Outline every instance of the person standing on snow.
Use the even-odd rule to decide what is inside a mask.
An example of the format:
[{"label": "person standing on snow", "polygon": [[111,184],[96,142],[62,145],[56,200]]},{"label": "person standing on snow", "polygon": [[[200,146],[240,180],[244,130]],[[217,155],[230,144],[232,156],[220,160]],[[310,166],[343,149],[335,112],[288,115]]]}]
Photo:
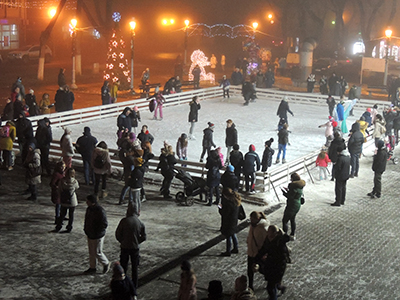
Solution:
[{"label": "person standing on snow", "polygon": [[288,124],[287,112],[288,112],[293,116],[294,116],[293,112],[289,109],[289,105],[287,100],[287,96],[284,96],[284,97],[280,103],[280,104],[277,111],[277,115],[281,118],[285,119],[286,122],[284,123]]},{"label": "person standing on snow", "polygon": [[249,147],[249,152],[245,154],[243,165],[243,173],[245,177],[245,184],[246,192],[249,192],[253,194],[255,193],[255,188],[256,174],[255,172],[259,171],[260,167],[260,160],[258,155],[255,151],[255,146],[251,144]]},{"label": "person standing on snow", "polygon": [[350,168],[350,157],[347,150],[339,146],[337,148],[338,157],[335,166],[335,195],[336,197],[335,202],[330,205],[333,206],[339,206],[344,205],[345,200],[346,196],[346,188],[347,182],[349,178]]},{"label": "person standing on snow", "polygon": [[326,128],[325,131],[326,142],[325,145],[328,149],[333,139],[333,127],[331,118],[333,117],[329,116],[329,121],[324,124],[318,126],[318,128],[324,127]]},{"label": "person standing on snow", "polygon": [[190,108],[189,117],[188,115],[188,120],[191,124],[189,132],[189,137],[187,138],[195,140],[195,138],[193,135],[195,124],[198,120],[198,112],[201,108],[200,101],[198,97],[199,96],[194,96],[189,104]]},{"label": "person standing on snow", "polygon": [[203,139],[202,143],[203,149],[202,154],[201,152],[200,162],[203,162],[203,159],[206,152],[208,157],[210,154],[211,147],[216,147],[215,143],[213,142],[213,138],[214,124],[210,122],[208,122],[208,126],[210,126],[203,130]]},{"label": "person standing on snow", "polygon": [[223,78],[222,78],[220,86],[222,87],[223,91],[223,97],[224,99],[227,95],[227,97],[230,98],[229,93],[230,82],[229,81],[226,76],[227,75],[223,75]]},{"label": "person standing on snow", "polygon": [[244,158],[242,152],[238,150],[240,148],[238,144],[236,144],[233,146],[233,150],[231,152],[229,157],[230,163],[234,168],[234,172],[238,180],[237,179],[237,184],[236,191],[237,189],[238,191],[241,178],[241,176],[243,165]]},{"label": "person standing on snow", "polygon": [[111,99],[110,89],[109,86],[109,82],[106,80],[105,80],[102,87],[101,88],[101,93],[102,105],[106,105],[111,103],[110,99]]},{"label": "person standing on snow", "polygon": [[234,72],[232,72],[231,79],[233,85],[241,85],[243,82],[243,77],[242,73],[241,73],[239,68],[235,68]]},{"label": "person standing on snow", "polygon": [[374,172],[374,186],[372,192],[366,194],[372,198],[380,198],[381,196],[382,182],[382,175],[385,171],[388,157],[387,152],[384,141],[380,140],[379,140],[377,144],[378,149],[376,154],[374,155],[373,160],[372,169]]},{"label": "person standing on snow", "polygon": [[287,129],[288,129],[288,125],[286,123],[282,126],[284,127],[278,132],[278,152],[276,161],[277,165],[280,161],[280,155],[282,151],[282,163],[286,163],[286,158],[285,160],[286,154],[286,147],[289,142],[288,135],[289,133]]},{"label": "person standing on snow", "polygon": [[364,137],[361,131],[360,130],[360,124],[356,122],[352,125],[351,134],[351,135],[348,141],[348,149],[350,153],[351,157],[351,171],[350,178],[358,177],[359,165],[359,160],[360,156],[362,153],[362,148],[364,141]]},{"label": "person standing on snow", "polygon": [[275,152],[271,147],[271,145],[274,140],[275,139],[271,138],[269,140],[265,142],[265,147],[261,164],[262,166],[262,172],[266,172],[269,166],[270,167],[272,164],[272,156],[273,156]]},{"label": "person standing on snow", "polygon": [[229,163],[229,157],[233,147],[236,144],[238,144],[238,140],[237,131],[235,125],[231,119],[229,119],[225,122],[227,123],[226,132],[226,136],[225,143],[227,148],[227,152],[225,164],[228,165]]},{"label": "person standing on snow", "polygon": [[313,93],[316,80],[315,78],[315,74],[310,74],[307,79],[307,92],[309,93]]},{"label": "person standing on snow", "polygon": [[154,98],[156,102],[156,105],[154,111],[154,115],[153,120],[157,120],[157,110],[159,111],[160,119],[158,120],[162,120],[163,118],[163,113],[162,109],[163,105],[166,101],[161,92],[159,89],[158,85],[155,89],[155,94],[147,99],[148,100]]}]

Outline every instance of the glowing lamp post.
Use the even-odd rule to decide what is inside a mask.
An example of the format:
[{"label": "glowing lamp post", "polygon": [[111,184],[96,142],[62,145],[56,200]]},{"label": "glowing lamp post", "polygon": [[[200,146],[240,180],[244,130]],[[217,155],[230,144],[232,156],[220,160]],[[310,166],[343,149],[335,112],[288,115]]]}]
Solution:
[{"label": "glowing lamp post", "polygon": [[54,17],[57,11],[57,9],[53,7],[49,9],[48,12],[49,17],[52,18]]},{"label": "glowing lamp post", "polygon": [[132,93],[136,93],[134,91],[134,43],[135,31],[136,23],[133,19],[129,24],[130,25],[131,33],[131,75],[130,88]]},{"label": "glowing lamp post", "polygon": [[255,39],[255,34],[259,24],[257,22],[253,22],[252,27],[253,27],[254,37]]},{"label": "glowing lamp post", "polygon": [[71,19],[69,27],[71,36],[72,38],[72,83],[70,87],[72,89],[76,89],[78,88],[76,84],[76,32],[77,20],[75,19]]},{"label": "glowing lamp post", "polygon": [[184,21],[185,25],[185,33],[184,48],[185,46],[184,55],[184,64],[186,67],[187,61],[187,52],[188,36],[188,32],[189,22],[190,24],[189,20],[186,20]]},{"label": "glowing lamp post", "polygon": [[388,71],[389,59],[389,49],[390,39],[392,35],[392,30],[389,28],[385,30],[386,42],[386,50],[385,65],[384,80],[383,85],[386,86],[387,84]]}]

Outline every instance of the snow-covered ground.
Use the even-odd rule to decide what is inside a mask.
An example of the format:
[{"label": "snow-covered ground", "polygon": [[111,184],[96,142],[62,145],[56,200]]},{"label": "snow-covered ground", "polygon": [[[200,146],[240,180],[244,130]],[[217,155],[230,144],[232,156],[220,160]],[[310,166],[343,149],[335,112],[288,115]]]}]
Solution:
[{"label": "snow-covered ground", "polygon": [[[243,99],[239,97],[232,97],[229,102],[221,98],[201,102],[201,109],[199,113],[199,121],[196,125],[194,132],[196,140],[190,140],[188,151],[189,160],[198,161],[202,150],[202,141],[203,131],[207,126],[207,122],[215,123],[214,138],[215,145],[223,147],[224,156],[226,152],[225,142],[226,119],[232,119],[238,131],[239,143],[242,153],[246,153],[250,144],[255,144],[256,152],[262,157],[265,141],[272,137],[275,138],[271,148],[277,150],[278,146],[277,139],[277,125],[279,120],[276,114],[279,102],[264,100],[260,100],[247,106],[243,106]],[[324,129],[317,126],[328,121],[328,107],[308,104],[297,104],[289,102],[289,106],[294,114],[293,118],[289,113],[289,140],[291,145],[287,147],[287,162],[320,148],[325,142]],[[184,104],[178,106],[164,107],[164,117],[163,121],[152,120],[153,114],[146,110],[141,112],[142,121],[139,126],[146,124],[155,138],[153,145],[153,152],[158,155],[165,139],[175,147],[178,137],[183,133],[188,133],[190,125],[188,122],[189,104]],[[84,126],[90,126],[93,135],[100,141],[104,139],[110,148],[116,148],[116,118],[109,118],[71,126],[73,142],[82,134]],[[355,117],[349,117],[347,123],[349,129],[354,121],[362,115],[363,111],[356,106],[354,110]],[[53,139],[60,139],[63,132],[62,128],[53,128]]]}]

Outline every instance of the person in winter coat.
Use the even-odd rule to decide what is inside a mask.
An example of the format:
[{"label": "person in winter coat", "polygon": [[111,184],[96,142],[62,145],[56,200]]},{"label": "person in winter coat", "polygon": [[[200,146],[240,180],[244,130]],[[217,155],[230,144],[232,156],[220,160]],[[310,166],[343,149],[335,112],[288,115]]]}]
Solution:
[{"label": "person in winter coat", "polygon": [[19,148],[21,154],[22,160],[23,161],[25,160],[27,151],[26,150],[28,147],[27,143],[33,136],[33,129],[32,124],[30,120],[26,118],[25,114],[21,113],[18,118],[15,122],[16,128],[16,135],[18,140]]},{"label": "person in winter coat", "polygon": [[25,103],[29,108],[29,115],[31,116],[35,116],[39,114],[39,108],[36,101],[36,95],[34,95],[34,91],[35,90],[31,89],[29,90],[29,94],[25,95]]},{"label": "person in winter coat", "polygon": [[44,93],[42,96],[42,98],[39,104],[40,112],[40,114],[50,114],[50,108],[53,106],[50,103],[49,95],[48,93]]},{"label": "person in winter coat", "polygon": [[193,68],[192,72],[194,84],[194,88],[197,89],[199,88],[200,78],[201,73],[201,69],[200,69],[199,65],[197,65]]},{"label": "person in winter coat", "polygon": [[209,188],[208,202],[207,205],[210,206],[213,204],[212,200],[215,189],[216,198],[216,202],[215,200],[214,204],[218,205],[220,201],[220,192],[219,187],[221,178],[220,171],[219,171],[223,166],[217,151],[216,150],[212,150],[207,158],[207,162],[206,163],[205,168],[208,169],[207,174],[207,185]]},{"label": "person in winter coat", "polygon": [[271,68],[269,68],[265,75],[266,88],[272,88],[272,86],[275,82],[275,77],[274,73]]},{"label": "person in winter coat", "polygon": [[244,158],[242,152],[238,150],[240,148],[238,144],[236,144],[233,146],[233,150],[231,152],[229,157],[230,163],[234,168],[234,172],[238,180],[236,189],[238,191],[241,178],[241,175],[243,166]]},{"label": "person in winter coat", "polygon": [[281,285],[282,280],[285,273],[287,263],[290,260],[288,250],[286,244],[291,238],[275,225],[270,225],[268,228],[267,236],[262,247],[257,255],[256,260],[264,260],[264,275],[265,279],[268,283],[267,288],[269,299],[273,300],[277,300],[277,290],[281,290],[282,295],[286,289],[286,287]]},{"label": "person in winter coat", "polygon": [[180,137],[178,139],[176,147],[176,153],[179,159],[182,160],[187,160],[187,155],[188,139],[186,134],[184,133],[182,133]]},{"label": "person in winter coat", "polygon": [[106,229],[108,226],[107,216],[105,211],[98,203],[97,197],[94,195],[90,195],[86,197],[87,210],[86,211],[84,225],[84,231],[87,237],[88,241],[89,258],[90,266],[83,274],[91,274],[96,273],[96,269],[97,261],[103,266],[103,274],[107,273],[110,269],[111,264],[103,252],[104,237],[106,233]]},{"label": "person in winter coat", "polygon": [[287,129],[288,129],[288,125],[286,123],[282,126],[284,127],[278,132],[278,152],[276,161],[277,165],[280,161],[280,155],[282,151],[282,163],[286,163],[286,158],[285,160],[286,154],[286,147],[288,143],[289,145],[289,139],[288,137],[289,133]]},{"label": "person in winter coat", "polygon": [[328,87],[327,78],[324,74],[320,79],[319,84],[319,89],[321,94],[324,95],[328,94]]},{"label": "person in winter coat", "polygon": [[7,103],[3,110],[3,112],[1,116],[1,120],[5,121],[9,120],[13,120],[14,118],[14,105],[11,99],[12,98],[7,98]]},{"label": "person in winter coat", "polygon": [[75,177],[75,170],[71,168],[66,171],[65,177],[61,179],[58,185],[59,189],[61,206],[60,213],[55,230],[55,232],[58,232],[62,229],[63,221],[68,211],[69,215],[68,216],[68,224],[66,228],[67,233],[71,232],[73,227],[74,215],[75,208],[78,204],[76,190],[79,189],[79,184]]},{"label": "person in winter coat", "polygon": [[159,111],[160,119],[161,121],[163,118],[163,113],[162,109],[163,105],[166,101],[161,92],[159,89],[158,85],[155,90],[155,94],[146,99],[149,100],[153,98],[154,98],[156,102],[156,105],[154,111],[154,115],[153,119],[156,120],[157,120],[157,111]]},{"label": "person in winter coat", "polygon": [[284,123],[288,124],[287,112],[288,112],[293,116],[294,116],[293,112],[289,109],[289,106],[286,95],[284,97],[280,103],[279,108],[278,106],[277,114],[279,117],[280,118],[284,118],[286,122]]},{"label": "person in winter coat", "polygon": [[132,280],[134,284],[136,291],[138,287],[138,273],[140,244],[145,241],[147,237],[146,235],[145,226],[139,219],[138,209],[133,202],[130,202],[127,210],[126,217],[120,220],[114,235],[120,244],[121,249],[120,256],[120,262],[126,274],[128,270],[129,257],[131,260],[132,276]]},{"label": "person in winter coat", "polygon": [[320,180],[327,180],[328,174],[328,163],[332,161],[330,160],[325,147],[324,146],[321,150],[321,151],[317,157],[316,161],[316,165],[319,169],[319,172]]},{"label": "person in winter coat", "polygon": [[51,174],[51,170],[49,162],[49,157],[50,145],[53,139],[52,138],[52,130],[50,125],[51,123],[50,121],[47,117],[38,121],[38,126],[37,128],[35,137],[37,142],[37,147],[40,149],[41,153],[41,163],[43,171],[46,170],[48,176],[52,175]]},{"label": "person in winter coat", "polygon": [[226,135],[225,144],[227,148],[227,151],[225,164],[228,165],[230,161],[229,162],[229,157],[233,147],[236,144],[238,144],[238,139],[236,126],[235,125],[231,119],[229,119],[225,122],[227,123],[226,131]]},{"label": "person in winter coat", "polygon": [[255,146],[251,144],[249,147],[249,150],[244,157],[243,166],[243,172],[245,179],[245,186],[246,192],[255,193],[255,184],[256,176],[255,172],[256,172],[260,170],[260,160],[258,155],[255,151]]},{"label": "person in winter coat", "polygon": [[25,113],[24,105],[22,101],[23,100],[20,95],[17,95],[17,97],[13,104],[13,110],[14,114],[13,119],[17,119],[21,113],[22,114],[25,116],[27,116],[26,111]]},{"label": "person in winter coat", "polygon": [[64,87],[66,85],[65,72],[65,68],[60,68],[58,76],[58,86],[60,87]]},{"label": "person in winter coat", "polygon": [[234,172],[234,168],[232,165],[228,165],[225,171],[221,177],[221,178],[220,182],[224,189],[225,188],[229,188],[235,191],[237,191],[238,183],[238,179],[235,174]]},{"label": "person in winter coat", "polygon": [[221,86],[223,90],[223,97],[224,99],[227,95],[227,97],[230,98],[229,93],[230,83],[226,76],[227,75],[223,75],[223,77],[220,84],[220,88]]},{"label": "person in winter coat", "polygon": [[143,124],[141,132],[138,134],[137,139],[140,140],[141,143],[150,142],[150,144],[152,144],[154,140],[154,137],[149,133],[148,126]]},{"label": "person in winter coat", "polygon": [[7,121],[7,123],[3,126],[2,130],[3,134],[8,132],[8,136],[6,133],[5,136],[0,136],[0,150],[2,151],[2,155],[5,168],[11,171],[13,168],[12,154],[13,148],[13,144],[16,138],[16,129],[14,123],[11,121]]},{"label": "person in winter coat", "polygon": [[18,92],[22,99],[26,98],[25,97],[25,88],[23,84],[22,83],[22,78],[19,76],[18,76],[16,81],[14,82],[12,86],[11,91],[15,91],[16,88],[19,88],[19,90]]},{"label": "person in winter coat", "polygon": [[173,86],[175,89],[176,93],[178,93],[182,92],[182,83],[180,79],[180,76],[176,76],[175,79],[174,86]]},{"label": "person in winter coat", "polygon": [[328,149],[333,139],[333,127],[331,119],[331,116],[329,116],[329,121],[325,123],[318,126],[318,128],[325,127],[325,133],[326,141],[325,145]]},{"label": "person in winter coat", "polygon": [[99,198],[105,198],[108,194],[106,190],[107,184],[107,175],[111,175],[112,167],[110,157],[107,145],[104,141],[101,141],[96,147],[93,152],[91,159],[91,166],[92,166],[95,178],[94,191],[94,195],[98,196],[99,190],[100,181],[102,181],[102,190]]},{"label": "person in winter coat", "polygon": [[248,286],[254,291],[253,281],[254,283],[254,264],[257,264],[255,259],[258,253],[262,247],[267,236],[269,222],[266,217],[264,213],[262,212],[253,211],[250,215],[250,225],[248,234],[247,239],[247,274],[249,281]]},{"label": "person in winter coat", "polygon": [[91,131],[89,127],[84,127],[84,131],[82,136],[77,139],[75,146],[78,153],[80,153],[82,158],[84,171],[85,184],[88,185],[95,182],[93,171],[91,164],[91,160],[93,152],[98,142],[95,137],[91,135]]},{"label": "person in winter coat", "polygon": [[287,199],[287,204],[284,213],[282,221],[282,226],[283,230],[287,235],[288,229],[288,223],[290,220],[291,226],[291,231],[290,235],[294,240],[295,236],[296,225],[295,218],[300,209],[301,205],[301,200],[303,193],[303,189],[306,184],[300,177],[296,172],[291,175],[291,183],[289,183],[288,188],[282,189],[283,194]]},{"label": "person in winter coat", "polygon": [[394,120],[397,116],[397,111],[392,107],[391,107],[386,110],[383,111],[383,116],[385,120],[386,124],[386,136],[392,136],[393,133],[392,132]]},{"label": "person in winter coat", "polygon": [[[341,97],[345,95],[346,90],[348,86],[347,82],[344,78],[344,76],[340,76],[340,81],[339,79],[340,85],[340,95]],[[352,100],[351,98],[350,100]]]},{"label": "person in winter coat", "polygon": [[336,73],[332,73],[331,77],[329,77],[328,81],[329,89],[329,93],[332,95],[340,96],[340,92],[339,94],[336,90],[336,85],[339,81],[339,79]]},{"label": "person in winter coat", "polygon": [[175,79],[176,81],[175,77],[171,77],[165,84],[164,86],[163,93],[164,95],[168,95],[171,94],[172,91],[175,85]]},{"label": "person in winter coat", "polygon": [[236,69],[232,72],[231,79],[233,85],[241,85],[243,82],[243,77],[242,73],[241,73],[239,68],[234,68]]},{"label": "person in winter coat", "polygon": [[74,94],[69,88],[68,85],[65,85],[64,88],[65,98],[65,102],[66,106],[65,109],[66,111],[73,110],[73,104],[75,99]]},{"label": "person in winter coat", "polygon": [[364,117],[366,122],[368,123],[368,127],[369,127],[373,124],[372,123],[371,108],[367,108],[365,112],[363,113],[362,117]]},{"label": "person in winter coat", "polygon": [[147,82],[150,78],[150,73],[149,68],[146,68],[142,73],[141,77],[141,81],[142,85],[146,85]]},{"label": "person in winter coat", "polygon": [[272,164],[272,156],[273,156],[275,152],[271,147],[271,145],[274,140],[275,139],[271,138],[269,140],[265,142],[265,148],[263,154],[262,161],[261,163],[262,167],[261,171],[263,172],[267,172],[268,166],[269,168]]},{"label": "person in winter coat", "polygon": [[54,98],[55,104],[54,102],[56,112],[61,112],[66,111],[67,103],[66,104],[67,99],[66,98],[66,94],[64,91],[63,87],[60,87],[57,91]]},{"label": "person in winter coat", "polygon": [[348,149],[350,153],[351,157],[351,171],[350,178],[358,177],[359,165],[359,159],[361,155],[362,151],[362,146],[364,142],[364,137],[361,131],[360,130],[360,124],[356,122],[352,125],[351,134],[351,135],[348,141]]},{"label": "person in winter coat", "polygon": [[141,122],[140,112],[137,106],[134,106],[131,110],[131,115],[130,113],[131,121],[131,122],[133,129],[135,133],[137,132],[138,122]]},{"label": "person in winter coat", "polygon": [[256,98],[257,98],[255,89],[253,85],[250,81],[245,81],[242,86],[242,94],[244,98],[245,101],[244,106],[245,106],[249,105],[249,101],[254,102]]},{"label": "person in winter coat", "polygon": [[32,194],[26,199],[36,201],[37,199],[37,189],[36,185],[41,183],[41,174],[40,153],[40,149],[36,148],[35,144],[31,143],[28,148],[28,152],[25,160],[23,165],[26,169],[25,181],[28,185],[28,191]]},{"label": "person in winter coat", "polygon": [[377,148],[377,144],[379,140],[384,140],[386,131],[386,126],[385,122],[380,114],[377,114],[376,117],[374,124],[374,131],[372,135],[375,141],[375,145]]},{"label": "person in winter coat", "polygon": [[193,270],[189,261],[185,260],[181,262],[181,268],[180,285],[178,293],[178,300],[197,300],[197,295],[196,284],[197,280]]},{"label": "person in winter coat", "polygon": [[[329,94],[327,100],[326,98],[326,102],[328,105],[329,112],[329,116],[333,116],[333,112],[335,108],[336,104],[336,102],[334,98],[333,98],[331,94]],[[343,117],[342,118],[343,120]]]},{"label": "person in winter coat", "polygon": [[161,174],[162,174],[164,178],[162,184],[161,192],[163,195],[164,199],[171,199],[170,192],[170,186],[172,181],[174,177],[174,166],[177,162],[175,157],[174,155],[173,148],[170,144],[166,148],[162,148],[161,150],[161,154],[159,158],[159,163],[156,170],[157,172],[160,168],[161,170]]},{"label": "person in winter coat", "polygon": [[335,194],[336,198],[334,203],[331,204],[331,206],[340,206],[344,204],[346,197],[346,190],[347,180],[349,179],[350,169],[350,157],[347,151],[343,148],[339,146],[337,149],[338,157],[335,166]]},{"label": "person in winter coat", "polygon": [[371,119],[372,124],[374,124],[376,117],[376,116],[378,113],[378,107],[376,103],[371,110],[371,115],[372,121]]},{"label": "person in winter coat", "polygon": [[399,141],[399,137],[400,123],[400,111],[398,108],[397,111],[397,116],[394,118],[393,123],[393,127],[395,139],[395,145],[397,146]]},{"label": "person in winter coat", "polygon": [[60,210],[61,206],[60,193],[59,184],[61,180],[65,175],[64,170],[65,172],[65,165],[63,161],[58,161],[54,169],[50,183],[51,191],[51,200],[52,202],[55,206],[55,220],[54,224],[57,224],[58,219],[60,216]]},{"label": "person in winter coat", "polygon": [[328,155],[332,163],[332,170],[331,175],[332,173],[332,177],[331,181],[334,181],[335,175],[335,167],[337,160],[338,156],[338,152],[337,150],[338,148],[342,149],[346,149],[346,145],[344,140],[341,136],[340,132],[336,131],[334,134],[334,138],[328,150]]},{"label": "person in winter coat", "polygon": [[368,122],[365,121],[365,117],[363,116],[361,116],[359,120],[355,121],[360,124],[360,130],[363,135],[364,139],[364,142],[366,142],[366,138],[369,134],[368,129]]},{"label": "person in winter coat", "polygon": [[243,275],[235,279],[235,291],[231,298],[231,300],[257,300],[257,296],[254,293],[253,289],[249,288],[248,289],[247,280],[247,276]]},{"label": "person in winter coat", "polygon": [[203,162],[203,159],[207,151],[207,158],[210,154],[211,147],[216,147],[216,146],[213,141],[213,135],[214,127],[215,127],[213,123],[209,122],[208,121],[208,126],[207,128],[203,130],[203,139],[202,143],[203,149],[202,154],[201,152],[200,162]]},{"label": "person in winter coat", "polygon": [[257,74],[256,77],[256,87],[259,88],[266,88],[265,76],[262,71],[261,69],[260,69]]},{"label": "person in winter coat", "polygon": [[344,119],[344,105],[343,107],[344,101],[342,100],[341,102],[337,104],[336,108],[337,114],[337,118],[338,118],[337,120],[339,124],[338,124],[340,129],[341,127],[341,123]]},{"label": "person in winter coat", "polygon": [[382,182],[382,174],[385,172],[388,156],[387,150],[385,144],[383,140],[379,140],[377,143],[377,151],[373,158],[372,170],[374,171],[374,186],[372,192],[366,194],[372,198],[380,198],[381,196]]},{"label": "person in winter coat", "polygon": [[67,127],[64,127],[64,133],[60,140],[60,144],[62,152],[62,157],[67,169],[72,167],[72,157],[75,155],[74,150],[71,138],[71,129]]},{"label": "person in winter coat", "polygon": [[120,80],[118,80],[114,82],[111,87],[110,92],[110,99],[111,103],[116,103],[117,101],[118,94],[118,90],[120,85]]},{"label": "person in winter coat", "polygon": [[113,272],[112,279],[110,283],[111,293],[111,300],[129,300],[133,299],[136,295],[136,289],[130,277],[126,275],[124,270],[119,262],[115,262],[113,268]]},{"label": "person in winter coat", "polygon": [[102,87],[101,88],[101,95],[102,105],[106,105],[111,103],[111,95],[110,91],[109,82],[106,80],[105,80]]},{"label": "person in winter coat", "polygon": [[307,92],[309,93],[313,93],[315,84],[316,83],[315,74],[310,74],[307,79]]},{"label": "person in winter coat", "polygon": [[132,191],[130,187],[131,175],[132,170],[134,167],[134,160],[136,157],[140,157],[142,153],[138,153],[140,152],[135,149],[133,142],[130,138],[128,132],[123,132],[122,137],[118,140],[117,144],[119,148],[119,152],[118,154],[123,166],[124,187],[122,188],[119,199],[119,205],[122,205],[126,195],[129,190],[129,201],[133,201],[133,195]]},{"label": "person in winter coat", "polygon": [[[138,215],[140,215],[141,207],[141,202],[145,202],[145,194],[143,186],[145,168],[143,164],[144,162],[143,158],[139,157],[134,157],[133,162],[134,167],[130,174],[129,184],[131,196],[130,194],[130,202],[133,202],[136,206],[138,211]],[[118,204],[121,204],[121,200],[120,198],[120,203]]]},{"label": "person in winter coat", "polygon": [[188,118],[189,123],[191,123],[190,129],[189,132],[189,139],[194,139],[195,141],[195,137],[193,135],[195,124],[198,120],[198,111],[201,109],[200,100],[198,97],[199,96],[194,96],[192,100],[189,104],[190,108],[190,110]]},{"label": "person in winter coat", "polygon": [[123,111],[118,117],[117,122],[117,126],[119,131],[124,131],[126,128],[128,132],[131,132],[132,128],[132,120],[130,116],[131,112],[131,109],[128,107],[126,107]]},{"label": "person in winter coat", "polygon": [[[231,189],[225,187],[222,192],[222,198],[221,207],[219,208],[219,212],[221,216],[221,232],[226,238],[226,251],[220,254],[222,256],[231,256],[231,253],[235,254],[239,253],[238,248],[238,241],[236,236],[238,220],[239,210],[240,205],[241,207],[241,198],[239,194]],[[232,245],[233,241],[233,249],[231,249]]]}]

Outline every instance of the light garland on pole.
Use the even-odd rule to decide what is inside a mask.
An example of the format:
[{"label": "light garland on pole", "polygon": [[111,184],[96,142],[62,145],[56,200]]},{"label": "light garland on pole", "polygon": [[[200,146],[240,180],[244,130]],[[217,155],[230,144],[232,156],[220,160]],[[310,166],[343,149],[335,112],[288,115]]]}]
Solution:
[{"label": "light garland on pole", "polygon": [[200,81],[209,81],[212,83],[216,82],[215,81],[215,75],[212,73],[206,73],[205,67],[210,65],[210,63],[204,53],[200,50],[196,50],[192,53],[191,58],[192,63],[189,72],[189,79],[191,82],[194,78],[192,71],[197,64],[199,66],[201,71],[200,76]]}]

